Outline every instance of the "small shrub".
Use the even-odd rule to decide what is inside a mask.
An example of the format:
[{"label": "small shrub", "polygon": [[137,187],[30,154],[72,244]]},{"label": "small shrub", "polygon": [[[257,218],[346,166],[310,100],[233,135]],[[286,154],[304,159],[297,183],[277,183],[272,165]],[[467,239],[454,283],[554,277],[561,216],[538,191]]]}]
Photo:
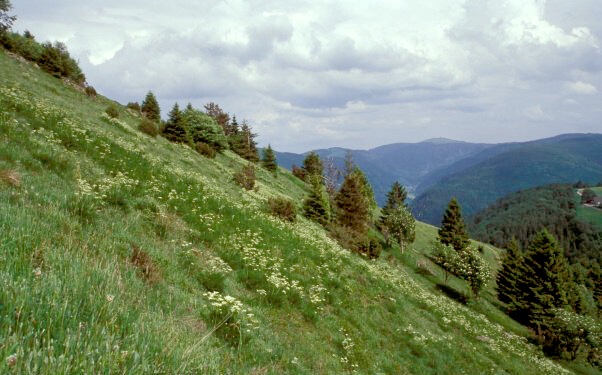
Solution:
[{"label": "small shrub", "polygon": [[126,109],[127,108],[137,113],[139,113],[141,112],[141,108],[139,103],[135,102],[130,102],[126,105]]},{"label": "small shrub", "polygon": [[86,86],[85,90],[85,94],[89,97],[95,98],[97,95],[97,93],[94,87],[92,86]]},{"label": "small shrub", "polygon": [[380,255],[382,251],[382,246],[379,239],[375,237],[371,236],[367,236],[367,237],[359,240],[356,251],[362,255],[366,256],[370,259],[377,259]]},{"label": "small shrub", "polygon": [[111,118],[117,118],[119,117],[119,113],[117,108],[113,105],[109,105],[105,110],[105,113]]},{"label": "small shrub", "polygon": [[138,130],[150,136],[155,137],[159,134],[159,131],[157,126],[155,122],[145,118],[139,123],[138,128]]},{"label": "small shrub", "polygon": [[356,252],[371,259],[377,259],[382,251],[382,246],[379,239],[374,236],[358,232],[348,227],[334,224],[329,225],[329,233],[342,247],[354,252]]},{"label": "small shrub", "polygon": [[157,267],[152,260],[150,256],[146,252],[142,250],[136,245],[132,243],[132,253],[129,259],[130,261],[137,269],[142,278],[148,283],[153,284],[159,281],[161,277],[159,271]]},{"label": "small shrub", "polygon": [[0,170],[0,181],[1,181],[6,184],[13,187],[19,187],[21,184],[21,178],[20,174],[16,171],[14,170],[7,169],[3,170]]},{"label": "small shrub", "polygon": [[255,168],[253,164],[249,163],[250,164],[245,165],[242,169],[234,174],[234,181],[240,186],[247,190],[251,190],[254,188],[256,179]]},{"label": "small shrub", "polygon": [[200,154],[208,158],[215,158],[217,151],[213,147],[206,143],[202,142],[197,142],[195,146],[196,151]]},{"label": "small shrub", "polygon": [[296,209],[295,205],[293,201],[282,197],[275,198],[268,198],[268,204],[271,214],[285,221],[294,222],[296,219]]},{"label": "small shrub", "polygon": [[295,165],[293,165],[292,168],[292,174],[303,181],[305,181],[307,173],[306,174],[306,170]]}]

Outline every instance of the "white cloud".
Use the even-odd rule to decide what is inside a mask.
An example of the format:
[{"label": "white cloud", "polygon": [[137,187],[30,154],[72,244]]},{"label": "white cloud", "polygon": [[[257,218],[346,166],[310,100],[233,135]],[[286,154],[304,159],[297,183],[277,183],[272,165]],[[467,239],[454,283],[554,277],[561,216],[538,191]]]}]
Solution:
[{"label": "white cloud", "polygon": [[415,141],[438,136],[493,142],[550,135],[554,132],[595,131],[599,123],[590,100],[575,102],[573,110],[582,113],[579,122],[559,110],[567,98],[563,94],[589,94],[587,98],[602,100],[596,87],[602,84],[602,57],[598,43],[602,32],[596,0],[582,0],[568,11],[562,0],[523,0],[409,1],[399,2],[315,1],[285,2],[270,0],[257,1],[177,0],[168,4],[151,0],[87,2],[72,0],[43,1],[21,0],[13,5],[19,17],[16,29],[29,29],[40,39],[62,39],[82,65],[90,83],[102,93],[124,102],[139,100],[152,88],[166,113],[175,101],[201,106],[210,100],[254,124],[262,143],[271,143],[276,149],[300,151],[318,147],[340,146],[364,148],[397,141]]},{"label": "white cloud", "polygon": [[576,81],[578,82],[568,82],[565,84],[565,88],[571,93],[579,94],[584,95],[589,95],[594,94],[598,92],[597,88],[594,85],[580,81]]}]

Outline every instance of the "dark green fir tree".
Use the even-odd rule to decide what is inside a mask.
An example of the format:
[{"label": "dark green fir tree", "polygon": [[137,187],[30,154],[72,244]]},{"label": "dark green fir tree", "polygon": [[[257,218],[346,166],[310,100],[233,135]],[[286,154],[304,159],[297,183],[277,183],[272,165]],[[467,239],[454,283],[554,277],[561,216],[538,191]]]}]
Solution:
[{"label": "dark green fir tree", "polygon": [[263,167],[270,171],[275,173],[277,170],[278,165],[276,159],[275,154],[273,150],[269,144],[263,151],[262,163]]},{"label": "dark green fir tree", "polygon": [[153,121],[160,121],[160,108],[157,100],[154,94],[150,90],[146,96],[141,106],[141,112],[149,119]]},{"label": "dark green fir tree", "polygon": [[555,238],[545,230],[536,235],[529,245],[519,268],[520,275],[515,284],[519,295],[515,295],[515,300],[510,302],[511,315],[520,322],[540,330],[546,330],[545,323],[552,313],[552,308],[564,308],[567,304],[567,293],[570,281],[570,270],[559,245]]},{"label": "dark green fir tree", "polygon": [[187,133],[184,121],[182,112],[180,111],[178,103],[175,103],[171,111],[170,111],[168,120],[166,123],[162,133],[165,138],[172,142],[185,143],[187,142]]},{"label": "dark green fir tree", "polygon": [[516,298],[521,294],[517,287],[517,283],[521,276],[520,267],[523,260],[522,252],[515,238],[513,238],[508,245],[502,260],[502,265],[500,270],[498,271],[496,279],[497,283],[497,296],[500,301],[508,305],[516,301]]},{"label": "dark green fir tree", "polygon": [[438,232],[440,242],[447,245],[451,245],[457,251],[461,251],[467,247],[469,243],[469,238],[466,229],[466,227],[461,214],[461,209],[456,199],[452,198],[444,214],[441,227]]},{"label": "dark green fir tree", "polygon": [[313,180],[313,176],[319,176],[321,179],[323,172],[323,164],[318,154],[313,151],[312,150],[305,158],[303,162],[303,168],[305,171],[306,179],[307,183]]},{"label": "dark green fir tree", "polygon": [[303,207],[303,212],[304,216],[325,226],[330,220],[330,212],[329,201],[323,185],[319,179],[315,178],[311,185],[312,188],[308,197],[304,202]]}]

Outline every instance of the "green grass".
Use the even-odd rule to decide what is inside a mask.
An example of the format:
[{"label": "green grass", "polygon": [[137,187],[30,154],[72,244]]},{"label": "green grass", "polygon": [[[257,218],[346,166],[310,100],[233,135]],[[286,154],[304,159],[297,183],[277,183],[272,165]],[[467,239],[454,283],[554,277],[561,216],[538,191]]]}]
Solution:
[{"label": "green grass", "polygon": [[[575,193],[575,204],[577,216],[585,221],[597,226],[602,231],[602,209],[587,207],[581,204],[581,197]],[[592,189],[598,196],[602,196],[602,187],[594,187],[590,189]]]},{"label": "green grass", "polygon": [[[480,299],[462,303],[454,299],[468,290],[462,281],[450,277],[445,290],[452,298],[441,292],[442,273],[427,259],[436,228],[418,223],[417,240],[404,254],[389,248],[378,261],[369,261],[338,247],[320,227],[299,217],[295,224],[284,223],[267,214],[267,198],[283,194],[298,202],[307,194],[304,184],[281,169],[277,176],[258,168],[258,190],[247,192],[232,183],[232,176],[245,162],[229,152],[207,160],[188,148],[137,132],[140,119],[119,106],[119,120],[111,120],[102,114],[111,101],[101,97],[94,99],[30,66],[0,54],[0,169],[18,175],[20,184],[0,183],[0,373],[64,374],[69,373],[172,373],[335,374],[347,372],[432,374],[453,373],[560,373],[567,370],[545,357],[523,337],[526,331],[499,311],[490,284]],[[154,270],[151,277],[130,258],[135,245],[147,254]],[[486,246],[485,257],[495,268],[500,251]],[[423,274],[417,264],[427,264],[434,274]]]}]

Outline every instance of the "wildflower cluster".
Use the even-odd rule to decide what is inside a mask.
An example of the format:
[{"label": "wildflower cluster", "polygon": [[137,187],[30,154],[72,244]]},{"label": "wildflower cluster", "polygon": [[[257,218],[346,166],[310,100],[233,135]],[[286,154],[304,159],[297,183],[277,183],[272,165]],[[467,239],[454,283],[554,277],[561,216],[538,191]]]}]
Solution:
[{"label": "wildflower cluster", "polygon": [[[269,250],[260,248],[261,240],[261,234],[249,230],[237,232],[232,236],[223,240],[223,246],[232,246],[242,252],[242,257],[246,266],[265,275],[266,281],[271,287],[271,289],[274,293],[284,295],[298,295],[301,299],[305,299],[315,306],[320,310],[322,305],[326,300],[327,289],[320,283],[321,277],[318,272],[314,277],[316,283],[307,287],[307,289],[297,280],[292,279],[285,274],[285,269],[290,272],[301,266],[299,265],[284,266],[284,260],[279,256]],[[310,272],[316,273],[313,267]]]},{"label": "wildflower cluster", "polygon": [[211,272],[216,273],[220,273],[224,274],[232,272],[232,269],[229,264],[224,261],[224,260],[217,256],[207,255],[205,260],[205,264]]},{"label": "wildflower cluster", "polygon": [[131,131],[127,124],[126,124],[118,118],[110,116],[110,115],[104,112],[101,114],[101,118],[107,122],[115,125],[121,128],[126,130]]},{"label": "wildflower cluster", "polygon": [[114,177],[106,177],[100,180],[98,183],[92,184],[84,179],[80,178],[77,179],[78,187],[77,196],[87,196],[99,201],[101,201],[107,198],[109,193],[117,190],[118,189],[132,189],[139,185],[139,181],[131,178],[127,176],[127,173],[118,172]]},{"label": "wildflower cluster", "polygon": [[352,359],[354,355],[353,353],[353,349],[355,346],[355,344],[349,333],[343,328],[338,331],[343,335],[343,339],[341,345],[343,349],[343,356],[338,359],[345,367],[347,367],[350,372],[357,372],[358,368],[358,364],[353,362]]},{"label": "wildflower cluster", "polygon": [[207,292],[202,295],[209,300],[209,305],[213,308],[211,317],[216,325],[215,330],[222,329],[226,339],[240,338],[243,331],[248,333],[259,328],[259,322],[255,317],[251,310],[243,305],[244,304],[234,297],[227,295],[223,295],[219,292],[216,291],[212,292]]}]

